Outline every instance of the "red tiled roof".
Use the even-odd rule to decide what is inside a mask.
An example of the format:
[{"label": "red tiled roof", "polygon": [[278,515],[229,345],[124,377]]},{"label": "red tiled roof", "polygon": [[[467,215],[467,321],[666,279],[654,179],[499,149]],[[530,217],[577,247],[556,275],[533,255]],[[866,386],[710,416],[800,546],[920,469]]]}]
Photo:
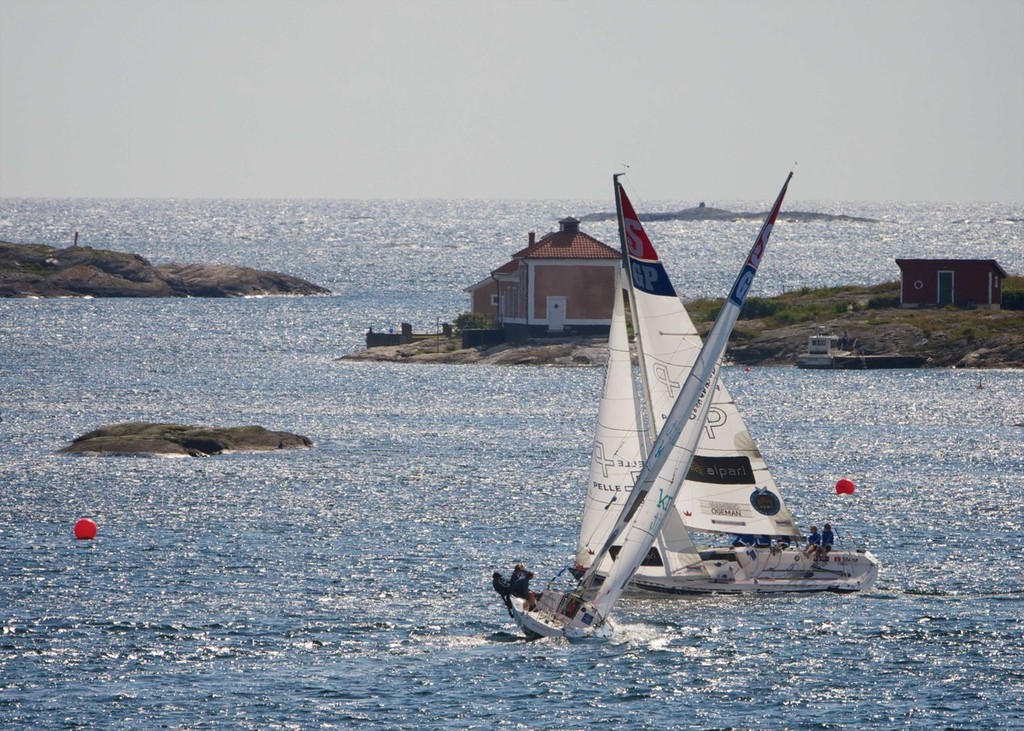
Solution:
[{"label": "red tiled roof", "polygon": [[547,234],[531,246],[521,250],[513,255],[513,259],[528,258],[588,259],[617,259],[621,257],[619,251],[582,232],[564,230]]},{"label": "red tiled roof", "polygon": [[511,273],[515,271],[518,267],[518,260],[513,259],[493,271],[492,274],[496,274]]}]

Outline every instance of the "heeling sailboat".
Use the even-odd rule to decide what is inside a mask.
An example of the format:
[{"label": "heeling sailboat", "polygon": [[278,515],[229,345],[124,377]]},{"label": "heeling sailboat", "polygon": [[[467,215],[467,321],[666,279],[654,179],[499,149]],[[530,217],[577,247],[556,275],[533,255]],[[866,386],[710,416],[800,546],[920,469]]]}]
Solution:
[{"label": "heeling sailboat", "polygon": [[[856,591],[870,587],[878,576],[878,560],[861,549],[831,551],[826,562],[816,562],[793,544],[801,540],[800,532],[724,383],[719,382],[714,390],[703,433],[672,513],[633,577],[634,588],[664,593],[835,591]],[[664,427],[666,416],[701,349],[701,340],[616,175],[615,188],[623,255],[627,265],[630,306],[641,379],[639,383],[619,365],[612,374],[617,352],[610,350],[607,378],[621,379],[620,387],[604,389],[619,394],[600,409],[575,569],[578,576],[592,568],[600,579],[611,569],[618,549],[614,544],[599,563],[594,561],[613,528],[616,511],[611,508],[628,497],[639,467],[646,459],[647,445]],[[689,532],[758,535],[769,545],[730,547],[698,551]],[[776,210],[765,223],[770,234]],[[613,320],[610,344],[619,323]],[[631,413],[644,413],[643,423]]]},{"label": "heeling sailboat", "polygon": [[[711,409],[727,342],[765,251],[769,237],[790,180],[790,173],[744,264],[719,315],[679,387],[677,395],[646,455],[634,481],[589,568],[571,592],[543,591],[533,607],[518,597],[507,601],[511,615],[528,636],[608,636],[613,629],[609,618],[613,607],[668,524],[678,515],[673,506],[692,464]],[[618,435],[608,443],[613,447],[630,441],[645,442],[638,401],[615,381],[623,376],[628,353],[621,296],[617,292],[609,344],[610,360],[599,413],[599,437]],[[612,556],[614,547],[618,549],[592,601],[586,598],[597,581],[606,556]],[[601,425],[603,419],[627,413],[632,408],[632,423]],[[621,197],[621,189],[615,176],[617,202]]]}]

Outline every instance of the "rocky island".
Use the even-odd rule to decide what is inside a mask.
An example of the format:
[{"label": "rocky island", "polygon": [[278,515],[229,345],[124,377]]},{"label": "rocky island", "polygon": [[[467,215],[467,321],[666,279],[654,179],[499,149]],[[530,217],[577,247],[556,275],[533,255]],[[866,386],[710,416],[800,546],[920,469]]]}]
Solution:
[{"label": "rocky island", "polygon": [[0,297],[237,297],[263,295],[299,295],[330,294],[329,290],[294,276],[230,265],[178,264],[153,265],[140,255],[76,246],[60,249],[44,245],[0,242]]},{"label": "rocky island", "polygon": [[[697,206],[676,211],[654,212],[638,214],[642,222],[674,221],[727,221],[764,220],[767,214],[763,212],[736,212],[708,206],[702,203]],[[832,221],[855,222],[877,222],[877,219],[852,216],[844,214],[834,214],[800,211],[781,211],[778,217],[778,221],[803,222],[825,222]],[[603,221],[616,219],[616,212],[598,212],[581,216],[580,221]]]},{"label": "rocky island", "polygon": [[225,428],[197,427],[166,423],[126,422],[96,429],[74,439],[71,444],[58,451],[62,453],[78,454],[97,453],[115,455],[159,455],[200,457],[235,451],[263,451],[310,447],[313,443],[306,437],[287,432],[269,431],[259,426],[229,427]]}]

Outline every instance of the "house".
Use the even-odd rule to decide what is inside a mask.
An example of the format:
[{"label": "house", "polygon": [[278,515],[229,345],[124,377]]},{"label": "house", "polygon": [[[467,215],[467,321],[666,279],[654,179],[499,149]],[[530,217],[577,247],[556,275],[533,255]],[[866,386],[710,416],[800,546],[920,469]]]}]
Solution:
[{"label": "house", "polygon": [[1002,302],[1002,282],[1008,275],[994,259],[897,259],[896,263],[901,268],[901,287],[900,302],[902,307],[939,306],[948,305],[1000,309]]},{"label": "house", "polygon": [[510,339],[556,335],[564,333],[606,335],[610,327],[613,304],[616,271],[621,264],[621,253],[579,230],[579,220],[569,216],[559,222],[560,229],[537,240],[534,232],[530,232],[528,246],[514,254],[511,260],[491,272],[491,276],[467,288],[471,298],[471,311],[485,316]]}]

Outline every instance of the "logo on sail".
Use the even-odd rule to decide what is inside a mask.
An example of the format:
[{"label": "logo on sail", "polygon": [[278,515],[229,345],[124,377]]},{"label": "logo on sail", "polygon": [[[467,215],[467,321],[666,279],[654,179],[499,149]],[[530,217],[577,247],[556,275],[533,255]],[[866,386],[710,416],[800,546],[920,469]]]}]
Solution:
[{"label": "logo on sail", "polygon": [[714,457],[699,454],[694,456],[686,480],[717,484],[755,484],[753,469],[747,456]]},{"label": "logo on sail", "polygon": [[742,306],[747,295],[756,273],[756,268],[749,264],[745,266],[737,280],[733,290],[729,297],[729,301],[738,306]]},{"label": "logo on sail", "polygon": [[648,262],[639,261],[631,258],[630,265],[631,277],[635,288],[646,293],[658,296],[675,296],[675,291],[660,261]]},{"label": "logo on sail", "polygon": [[781,508],[781,502],[778,496],[771,492],[766,488],[757,488],[751,495],[750,500],[752,507],[759,513],[766,516],[772,516],[777,514]]}]

